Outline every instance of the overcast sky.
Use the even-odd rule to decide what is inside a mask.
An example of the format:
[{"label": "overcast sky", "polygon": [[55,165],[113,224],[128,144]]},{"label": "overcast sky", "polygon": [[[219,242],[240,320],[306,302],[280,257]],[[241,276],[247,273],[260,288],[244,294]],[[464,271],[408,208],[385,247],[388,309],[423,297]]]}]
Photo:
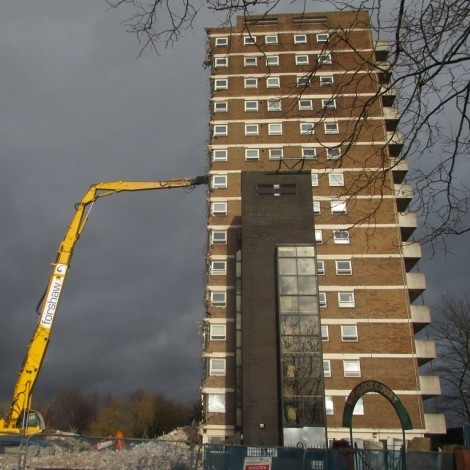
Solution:
[{"label": "overcast sky", "polygon": [[[158,55],[147,52],[137,59],[140,48],[135,38],[124,31],[122,13],[108,10],[103,0],[4,0],[0,9],[0,131],[1,153],[0,188],[0,315],[2,322],[0,349],[0,400],[10,400],[16,377],[37,320],[36,305],[46,285],[59,243],[74,212],[74,205],[93,182],[116,180],[156,180],[194,176],[207,172],[209,72],[202,67],[205,49],[205,28],[219,24],[216,18],[202,11],[196,24],[173,49]],[[201,373],[199,322],[203,317],[206,195],[204,186],[189,192],[182,189],[121,194],[98,201],[76,249],[47,356],[35,391],[46,398],[62,387],[78,387],[87,392],[127,394],[140,387],[165,394],[169,399],[186,400],[197,399]],[[454,246],[455,254],[421,262],[420,269],[427,274],[428,290],[423,300],[430,305],[443,291],[466,292],[469,278],[469,258],[466,240],[460,238]]]}]

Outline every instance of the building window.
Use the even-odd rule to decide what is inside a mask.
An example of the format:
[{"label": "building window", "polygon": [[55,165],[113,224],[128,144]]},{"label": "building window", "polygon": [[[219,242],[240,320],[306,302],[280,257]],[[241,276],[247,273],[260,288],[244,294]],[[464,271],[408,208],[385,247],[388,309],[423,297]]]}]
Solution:
[{"label": "building window", "polygon": [[318,64],[332,64],[332,58],[330,53],[323,53],[319,55],[318,60]]},{"label": "building window", "polygon": [[329,186],[344,186],[344,177],[343,173],[329,173]]},{"label": "building window", "polygon": [[244,45],[251,45],[256,44],[256,36],[251,35],[249,36],[244,36]]},{"label": "building window", "polygon": [[325,409],[326,415],[334,415],[334,406],[333,397],[331,396],[325,396]]},{"label": "building window", "polygon": [[212,376],[225,376],[226,372],[226,360],[222,358],[211,358],[209,361],[210,366],[209,367],[209,375]]},{"label": "building window", "polygon": [[268,131],[269,135],[282,135],[282,123],[272,123],[268,124]]},{"label": "building window", "polygon": [[297,77],[297,86],[302,87],[306,87],[310,86],[310,77],[306,76],[301,76],[303,77]]},{"label": "building window", "polygon": [[317,275],[325,275],[325,261],[323,260],[317,260]]},{"label": "building window", "polygon": [[316,200],[314,200],[313,203],[313,213],[317,215],[321,213],[321,206],[320,201]]},{"label": "building window", "polygon": [[258,111],[258,101],[254,100],[245,100],[244,105],[245,112],[246,111]]},{"label": "building window", "polygon": [[209,393],[211,394],[207,394],[207,412],[210,413],[225,413],[226,409],[225,400],[225,395],[223,394],[215,394]]},{"label": "building window", "polygon": [[320,76],[320,86],[333,86],[334,84],[333,76]]},{"label": "building window", "polygon": [[222,341],[226,340],[226,325],[224,324],[218,324],[212,323],[214,324],[210,324],[210,340],[213,341]]},{"label": "building window", "polygon": [[331,208],[331,213],[334,214],[346,214],[347,212],[347,208],[346,201],[344,200],[333,200],[330,202]]},{"label": "building window", "polygon": [[327,306],[327,301],[326,292],[318,292],[318,296],[319,304],[320,308],[326,308]]},{"label": "building window", "polygon": [[333,235],[334,243],[337,244],[349,244],[350,242],[349,231],[347,230],[335,230],[333,231]]},{"label": "building window", "polygon": [[329,326],[327,325],[321,325],[321,335],[322,341],[326,342],[329,341]]},{"label": "building window", "polygon": [[356,403],[353,411],[353,415],[364,415],[364,406],[363,397],[362,397],[358,399]]},{"label": "building window", "polygon": [[336,109],[336,99],[332,98],[328,98],[330,99],[322,99],[322,107],[325,109]]},{"label": "building window", "polygon": [[357,325],[341,325],[341,337],[342,341],[346,342],[348,341],[357,342],[358,340],[358,336]]},{"label": "building window", "polygon": [[211,306],[216,307],[225,307],[226,305],[226,292],[224,291],[211,291]]},{"label": "building window", "polygon": [[221,57],[223,58],[218,57],[216,58],[214,58],[214,65],[216,68],[219,67],[228,67],[228,58],[226,57]]},{"label": "building window", "polygon": [[228,89],[228,79],[216,79],[214,82],[214,89],[217,90],[223,90]]},{"label": "building window", "polygon": [[306,135],[310,135],[314,134],[314,123],[312,122],[301,122],[300,125],[300,134]]},{"label": "building window", "polygon": [[307,35],[303,34],[297,34],[295,35],[294,36],[294,44],[306,44],[307,42]]},{"label": "building window", "polygon": [[327,155],[327,159],[334,160],[341,158],[341,149],[338,147],[327,147],[326,150]]},{"label": "building window", "polygon": [[323,363],[323,369],[324,377],[331,377],[331,361],[329,360],[324,360]]},{"label": "building window", "polygon": [[299,110],[313,110],[313,101],[310,99],[299,99],[298,104],[298,106]]},{"label": "building window", "polygon": [[218,174],[216,175],[212,175],[211,181],[211,185],[213,189],[220,188],[227,188],[227,175],[222,175]]},{"label": "building window", "polygon": [[257,88],[258,86],[258,79],[254,77],[248,77],[244,79],[244,88]]},{"label": "building window", "polygon": [[244,59],[244,66],[247,67],[253,66],[257,66],[257,57],[255,56],[245,56]]},{"label": "building window", "polygon": [[339,126],[338,122],[324,122],[324,128],[325,134],[338,134],[339,132]]},{"label": "building window", "polygon": [[245,134],[246,136],[259,135],[259,124],[245,124]]},{"label": "building window", "polygon": [[272,160],[279,160],[283,158],[283,148],[270,148],[269,151],[269,159]]},{"label": "building window", "polygon": [[214,112],[227,112],[228,110],[228,101],[215,101],[214,104]]},{"label": "building window", "polygon": [[311,176],[311,183],[312,187],[318,187],[319,183],[318,173],[312,173]]},{"label": "building window", "polygon": [[318,244],[322,244],[323,242],[323,231],[320,229],[315,229],[314,236],[315,234],[315,242]]},{"label": "building window", "polygon": [[267,56],[266,59],[266,64],[268,67],[275,66],[279,66],[279,57],[278,55],[274,55],[272,56]]},{"label": "building window", "polygon": [[211,244],[214,245],[218,244],[223,245],[227,244],[227,231],[225,230],[214,230],[212,231],[211,232]]},{"label": "building window", "polygon": [[316,35],[316,39],[317,43],[324,43],[328,42],[329,38],[329,34],[327,33],[319,33]]},{"label": "building window", "polygon": [[218,125],[214,125],[213,131],[213,135],[216,136],[227,136],[228,134],[228,125],[224,124],[220,124]]},{"label": "building window", "polygon": [[316,148],[312,147],[306,147],[302,148],[302,158],[305,159],[315,159],[316,157]]},{"label": "building window", "polygon": [[211,205],[211,214],[215,216],[220,216],[227,215],[227,206],[228,208],[227,202],[212,202]]},{"label": "building window", "polygon": [[295,58],[295,64],[298,65],[308,65],[309,61],[309,59],[308,55],[307,55],[301,54],[303,55],[296,55]]},{"label": "building window", "polygon": [[267,89],[268,88],[279,88],[280,86],[280,77],[267,77],[266,82]]},{"label": "building window", "polygon": [[266,35],[265,38],[265,44],[268,45],[277,45],[278,43],[278,36],[276,35]]},{"label": "building window", "polygon": [[354,292],[338,292],[338,299],[339,307],[344,308],[351,308],[355,306]]},{"label": "building window", "polygon": [[245,160],[250,161],[254,161],[259,160],[259,158],[260,150],[257,148],[246,148],[245,151]]},{"label": "building window", "polygon": [[210,274],[213,275],[226,275],[227,271],[227,261],[223,260],[212,260],[210,266]]},{"label": "building window", "polygon": [[359,360],[343,360],[343,364],[344,374],[345,377],[360,377],[361,375],[360,362]]},{"label": "building window", "polygon": [[228,41],[229,43],[228,37],[217,37],[215,40],[215,46],[219,46],[224,47],[228,46]]},{"label": "building window", "polygon": [[282,107],[281,100],[279,99],[272,99],[267,101],[267,107],[268,111],[281,111]]},{"label": "building window", "polygon": [[227,161],[228,159],[228,153],[227,149],[214,149],[212,152],[212,160],[215,161]]},{"label": "building window", "polygon": [[336,274],[339,275],[351,275],[352,273],[352,265],[351,260],[337,260],[335,261],[336,269]]}]

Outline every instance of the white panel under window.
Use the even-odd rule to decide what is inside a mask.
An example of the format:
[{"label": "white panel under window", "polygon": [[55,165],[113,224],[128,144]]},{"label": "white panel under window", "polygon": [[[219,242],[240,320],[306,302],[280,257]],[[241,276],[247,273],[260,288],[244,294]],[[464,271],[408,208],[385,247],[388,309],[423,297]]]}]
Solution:
[{"label": "white panel under window", "polygon": [[226,408],[225,403],[225,395],[223,394],[208,394],[207,397],[207,411],[211,413],[225,413]]},{"label": "white panel under window", "polygon": [[228,67],[228,59],[227,57],[223,57],[223,58],[218,57],[214,59],[214,66],[217,67]]},{"label": "white panel under window", "polygon": [[337,260],[335,261],[336,269],[336,274],[339,275],[351,275],[352,273],[352,264],[351,260]]},{"label": "white panel under window", "polygon": [[267,77],[266,82],[267,89],[268,88],[279,88],[280,86],[280,77]]},{"label": "white panel under window", "polygon": [[347,230],[335,230],[333,231],[333,235],[334,243],[337,244],[349,244],[350,242],[349,231]]},{"label": "white panel under window", "polygon": [[222,175],[216,174],[218,175],[212,175],[211,180],[211,184],[212,188],[227,188],[227,175]]},{"label": "white panel under window", "polygon": [[354,292],[338,292],[338,301],[339,307],[346,308],[351,308],[355,306]]},{"label": "white panel under window", "polygon": [[347,212],[347,208],[346,201],[344,200],[332,200],[330,204],[331,204],[331,213],[334,214],[346,214]]},{"label": "white panel under window", "polygon": [[212,152],[212,160],[215,161],[227,161],[228,159],[228,150],[226,149],[214,149]]},{"label": "white panel under window", "polygon": [[245,56],[244,59],[244,66],[248,67],[251,66],[257,66],[257,57],[255,56]]},{"label": "white panel under window", "polygon": [[260,156],[260,150],[257,148],[246,148],[245,151],[245,160],[250,161],[254,161],[259,160]]},{"label": "white panel under window", "polygon": [[215,101],[213,106],[214,112],[227,112],[228,110],[228,101]]},{"label": "white panel under window", "polygon": [[329,185],[332,186],[344,186],[344,177],[343,173],[339,173],[331,172],[333,173],[329,173]]},{"label": "white panel under window", "polygon": [[213,135],[216,136],[227,136],[228,134],[228,125],[224,124],[225,125],[214,125],[213,130]]},{"label": "white panel under window", "polygon": [[271,99],[267,101],[267,107],[268,111],[280,111],[282,110],[282,106],[281,101],[280,99]]},{"label": "white panel under window", "polygon": [[211,358],[209,361],[209,374],[212,376],[224,376],[226,372],[226,360],[222,358]]},{"label": "white panel under window", "polygon": [[267,56],[266,59],[266,64],[268,67],[275,66],[279,66],[279,56],[275,55],[271,56]]},{"label": "white panel under window", "polygon": [[211,275],[226,275],[227,271],[227,261],[225,260],[212,260],[210,266],[210,271]]},{"label": "white panel under window", "polygon": [[332,86],[334,85],[334,81],[333,76],[320,76],[320,86]]},{"label": "white panel under window", "polygon": [[244,88],[257,88],[258,86],[258,79],[254,77],[248,77],[244,79]]},{"label": "white panel under window", "polygon": [[323,231],[320,229],[315,229],[315,233],[314,231],[315,237],[315,242],[318,244],[322,244],[323,242]]},{"label": "white panel under window", "polygon": [[245,111],[258,111],[258,101],[256,100],[245,100],[244,107]]},{"label": "white panel under window", "polygon": [[324,122],[324,128],[325,134],[338,134],[339,132],[339,126],[338,122]]},{"label": "white panel under window", "polygon": [[312,147],[306,147],[302,148],[302,158],[305,159],[315,159],[316,157],[316,148]]},{"label": "white panel under window", "polygon": [[256,40],[257,40],[256,36],[250,35],[252,36],[244,36],[244,45],[251,45],[256,44]]},{"label": "white panel under window", "polygon": [[282,135],[282,123],[270,123],[272,124],[268,124],[268,131],[269,135]]},{"label": "white panel under window", "polygon": [[228,41],[229,43],[228,37],[219,37],[215,39],[215,46],[224,46],[222,47],[228,46]]},{"label": "white panel under window", "polygon": [[317,260],[317,275],[325,275],[325,261],[323,260]]},{"label": "white panel under window", "polygon": [[299,99],[298,104],[299,110],[312,110],[313,108],[313,103],[312,99]]},{"label": "white panel under window", "polygon": [[306,44],[307,42],[307,35],[303,34],[297,34],[295,35],[294,36],[294,44]]},{"label": "white panel under window", "polygon": [[361,375],[360,361],[358,360],[344,360],[343,362],[344,376],[347,377],[360,377]]},{"label": "white panel under window", "polygon": [[259,135],[259,124],[245,124],[245,135],[249,136],[250,135]]},{"label": "white panel under window", "polygon": [[333,160],[341,158],[341,149],[338,147],[330,147],[326,149],[327,157],[327,159],[329,159]]},{"label": "white panel under window", "polygon": [[224,324],[220,324],[212,323],[210,326],[210,340],[215,341],[221,341],[226,340],[226,325]]},{"label": "white panel under window", "polygon": [[225,307],[226,305],[226,292],[224,291],[211,291],[211,306],[216,307]]},{"label": "white panel under window", "polygon": [[212,215],[227,215],[228,206],[227,202],[212,202],[211,205],[211,211]]},{"label": "white panel under window", "polygon": [[334,413],[334,406],[333,397],[331,396],[325,396],[325,410],[327,415],[333,415]]},{"label": "white panel under window", "polygon": [[319,183],[319,177],[317,173],[312,173],[311,176],[311,183],[312,187],[318,187]]},{"label": "white panel under window", "polygon": [[228,79],[216,79],[214,82],[214,89],[217,90],[223,90],[228,89]]},{"label": "white panel under window", "polygon": [[225,230],[215,230],[211,231],[211,244],[216,245],[214,244],[219,244],[223,245],[227,244],[227,231]]},{"label": "white panel under window", "polygon": [[341,325],[341,337],[342,341],[352,341],[354,342],[358,341],[358,336],[357,325]]},{"label": "white panel under window", "polygon": [[269,159],[272,160],[279,160],[283,158],[283,148],[272,148],[270,149],[269,150]]},{"label": "white panel under window", "polygon": [[278,44],[278,36],[276,35],[269,35],[265,36],[265,44],[268,45],[274,45]]}]

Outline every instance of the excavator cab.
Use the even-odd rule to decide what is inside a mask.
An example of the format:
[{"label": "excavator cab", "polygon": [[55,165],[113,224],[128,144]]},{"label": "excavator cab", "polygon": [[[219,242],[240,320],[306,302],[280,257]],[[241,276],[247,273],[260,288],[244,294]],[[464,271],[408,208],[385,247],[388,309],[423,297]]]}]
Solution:
[{"label": "excavator cab", "polygon": [[29,411],[21,413],[17,422],[17,427],[20,429],[25,429],[25,433],[27,435],[41,432],[45,431],[45,421],[41,413],[37,411],[33,410],[29,410]]}]

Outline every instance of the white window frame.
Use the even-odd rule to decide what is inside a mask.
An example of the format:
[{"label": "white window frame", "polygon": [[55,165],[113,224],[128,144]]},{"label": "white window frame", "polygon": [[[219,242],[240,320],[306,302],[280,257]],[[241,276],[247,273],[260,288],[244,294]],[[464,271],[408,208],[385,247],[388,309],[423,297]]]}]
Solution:
[{"label": "white window frame", "polygon": [[255,45],[257,41],[257,37],[253,35],[247,35],[243,37],[244,41],[244,46]]},{"label": "white window frame", "polygon": [[323,260],[318,260],[318,258],[316,262],[317,266],[317,275],[324,275],[326,274],[325,265],[325,261]]},{"label": "white window frame", "polygon": [[317,43],[327,43],[329,40],[329,33],[317,33],[316,35],[316,39]]},{"label": "white window frame", "polygon": [[214,101],[213,104],[213,108],[214,112],[227,112],[228,110],[228,101]]},{"label": "white window frame", "polygon": [[325,414],[328,415],[334,415],[334,401],[333,396],[327,395],[325,395]]},{"label": "white window frame", "polygon": [[245,100],[244,103],[244,110],[247,112],[258,111],[258,101],[256,100]]},{"label": "white window frame", "polygon": [[245,148],[245,160],[248,161],[258,161],[260,157],[260,149],[258,148]]},{"label": "white window frame", "polygon": [[226,413],[226,399],[225,394],[209,393],[206,395],[207,399],[207,413]]},{"label": "white window frame", "polygon": [[319,291],[318,294],[318,299],[320,308],[326,308],[327,306],[327,299],[326,292],[324,291]]},{"label": "white window frame", "polygon": [[325,122],[324,123],[324,130],[325,134],[339,134],[339,123],[336,121],[327,121]]},{"label": "white window frame", "polygon": [[277,45],[278,43],[278,35],[266,35],[265,38],[265,44],[268,45]]},{"label": "white window frame", "polygon": [[277,111],[281,111],[282,109],[282,100],[280,99],[269,99],[267,102],[267,110],[276,112]]},{"label": "white window frame", "polygon": [[280,86],[280,78],[279,76],[275,76],[273,77],[267,77],[266,80],[266,87],[269,88],[279,88]]},{"label": "white window frame", "polygon": [[269,151],[269,159],[272,160],[279,160],[283,159],[283,149],[282,147],[278,147],[276,148],[270,148]]},{"label": "white window frame", "polygon": [[334,98],[325,98],[327,99],[322,99],[322,108],[325,109],[336,109],[336,99]]},{"label": "white window frame", "polygon": [[332,172],[328,174],[329,182],[329,186],[332,187],[340,187],[344,186],[344,174],[342,173],[336,172]]},{"label": "white window frame", "polygon": [[258,65],[257,60],[258,58],[255,56],[245,56],[244,59],[244,66],[247,67],[255,67]]},{"label": "white window frame", "polygon": [[340,308],[353,308],[355,307],[355,303],[354,292],[348,291],[344,291],[342,292],[338,292],[338,304]]},{"label": "white window frame", "polygon": [[320,53],[317,61],[319,65],[323,65],[332,64],[332,57],[331,53]]},{"label": "white window frame", "polygon": [[323,373],[324,377],[331,377],[331,360],[323,360]]},{"label": "white window frame", "polygon": [[332,215],[333,214],[347,214],[347,201],[343,199],[336,199],[330,201],[330,206]]},{"label": "white window frame", "polygon": [[357,325],[341,325],[341,338],[342,342],[357,342],[358,340],[358,332]]},{"label": "white window frame", "polygon": [[307,35],[305,34],[294,34],[294,44],[307,44]]},{"label": "white window frame", "polygon": [[298,109],[301,110],[313,110],[313,100],[311,99],[306,99],[300,98],[298,101]]},{"label": "white window frame", "polygon": [[332,160],[337,160],[341,158],[341,148],[337,147],[326,147],[327,159]]},{"label": "white window frame", "polygon": [[215,57],[214,60],[214,67],[217,68],[223,68],[228,67],[228,57]]},{"label": "white window frame", "polygon": [[244,88],[247,89],[254,88],[258,88],[258,78],[254,77],[245,77],[244,80]]},{"label": "white window frame", "polygon": [[311,122],[300,122],[300,134],[303,135],[313,135],[315,132],[315,123]]},{"label": "white window frame", "polygon": [[211,260],[210,267],[210,274],[214,276],[221,275],[226,275],[227,273],[227,261],[225,260]]},{"label": "white window frame", "polygon": [[321,214],[321,202],[318,200],[313,200],[312,209],[314,214],[317,215]]},{"label": "white window frame", "polygon": [[211,176],[211,187],[214,189],[227,188],[228,178],[226,174],[215,174]]},{"label": "white window frame", "polygon": [[329,325],[322,324],[321,327],[321,336],[322,342],[328,342],[330,338],[329,337]]},{"label": "white window frame", "polygon": [[309,87],[311,84],[311,78],[308,76],[300,76],[302,77],[297,77],[297,86],[300,87]]},{"label": "white window frame", "polygon": [[214,90],[227,90],[228,88],[228,78],[220,78],[214,80]]},{"label": "white window frame", "polygon": [[210,292],[211,305],[212,307],[225,308],[226,306],[227,299],[227,295],[226,291],[215,291],[215,290]]},{"label": "white window frame", "polygon": [[296,54],[295,57],[295,64],[300,66],[309,64],[309,58],[308,54]]},{"label": "white window frame", "polygon": [[228,159],[228,150],[226,149],[213,149],[212,152],[212,161],[227,161]]},{"label": "white window frame", "polygon": [[215,46],[220,47],[227,47],[229,42],[229,38],[227,37],[219,37],[215,38]]},{"label": "white window frame", "polygon": [[258,136],[259,134],[259,124],[253,123],[245,123],[245,136]]},{"label": "white window frame", "polygon": [[212,323],[210,324],[209,333],[209,337],[211,341],[225,341],[226,339],[226,324],[224,323]]},{"label": "white window frame", "polygon": [[228,136],[228,124],[215,124],[213,127],[213,135],[214,137],[221,136]]},{"label": "white window frame", "polygon": [[361,371],[360,360],[358,359],[356,360],[350,359],[346,360],[343,360],[343,363],[344,377],[361,377]]},{"label": "white window frame", "polygon": [[282,123],[269,123],[268,126],[268,134],[271,135],[282,135],[283,131]]},{"label": "white window frame", "polygon": [[228,211],[228,203],[225,201],[216,201],[211,203],[211,215],[216,216],[223,216],[227,215]]},{"label": "white window frame", "polygon": [[280,65],[279,55],[267,55],[266,58],[266,65],[267,67],[278,66]]},{"label": "white window frame", "polygon": [[322,244],[323,242],[323,230],[321,229],[315,229],[314,233],[315,239],[315,243],[318,244]]},{"label": "white window frame", "polygon": [[227,243],[227,231],[225,230],[212,230],[210,234],[211,244],[212,245],[226,245]]},{"label": "white window frame", "polygon": [[319,185],[319,177],[318,173],[311,173],[311,186],[314,187],[318,187]]},{"label": "white window frame", "polygon": [[325,87],[330,86],[334,86],[334,77],[332,76],[320,76],[320,86],[324,86]]},{"label": "white window frame", "polygon": [[225,376],[226,374],[226,359],[224,358],[210,358],[209,361],[209,375],[212,376]]},{"label": "white window frame", "polygon": [[339,230],[333,230],[333,239],[335,244],[349,244],[350,242],[350,238],[349,231],[347,230],[341,229]]},{"label": "white window frame", "polygon": [[[335,264],[336,274],[339,275],[352,275],[352,264],[351,260],[335,260]],[[340,263],[344,263],[343,267]]]},{"label": "white window frame", "polygon": [[301,149],[302,155],[302,159],[316,159],[317,156],[315,147],[304,147]]}]

